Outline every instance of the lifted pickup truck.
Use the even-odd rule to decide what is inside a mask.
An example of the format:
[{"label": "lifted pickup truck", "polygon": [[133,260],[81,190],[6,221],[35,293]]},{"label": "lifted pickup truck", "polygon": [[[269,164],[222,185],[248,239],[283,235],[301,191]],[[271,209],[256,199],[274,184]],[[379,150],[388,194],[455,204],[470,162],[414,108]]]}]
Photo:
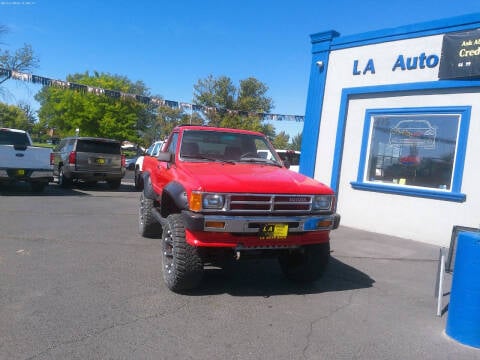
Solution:
[{"label": "lifted pickup truck", "polygon": [[41,192],[48,183],[53,180],[53,171],[50,162],[50,157],[51,149],[32,146],[32,142],[28,133],[22,130],[7,128],[0,128],[0,184],[8,184],[18,182],[29,182],[33,192]]},{"label": "lifted pickup truck", "polygon": [[[144,189],[140,196],[139,215],[139,232],[144,237],[161,237],[162,250],[163,276],[167,287],[173,291],[180,292],[199,286],[203,275],[205,265],[223,266],[236,259],[252,256],[276,256],[286,277],[295,281],[313,281],[319,278],[325,270],[330,257],[329,232],[339,226],[340,217],[335,211],[335,195],[330,188],[306,176],[287,170],[266,137],[261,133],[242,130],[196,126],[179,126],[174,129],[163,149],[156,157],[146,156],[143,165]],[[274,159],[265,159],[258,154],[259,150],[268,150],[274,155]]]}]

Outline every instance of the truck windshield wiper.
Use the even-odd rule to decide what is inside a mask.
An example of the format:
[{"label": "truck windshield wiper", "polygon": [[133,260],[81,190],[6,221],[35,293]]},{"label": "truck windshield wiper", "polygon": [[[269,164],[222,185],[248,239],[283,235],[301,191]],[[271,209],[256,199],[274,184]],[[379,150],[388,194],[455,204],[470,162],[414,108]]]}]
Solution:
[{"label": "truck windshield wiper", "polygon": [[278,167],[282,167],[282,165],[277,162],[273,160],[263,158],[251,157],[244,157],[239,160],[239,162],[259,163],[264,164],[273,165]]},{"label": "truck windshield wiper", "polygon": [[202,160],[206,160],[214,162],[226,163],[231,164],[236,164],[236,161],[230,160],[220,159],[203,155],[201,154],[197,154],[195,155],[182,155],[182,158],[195,159]]}]

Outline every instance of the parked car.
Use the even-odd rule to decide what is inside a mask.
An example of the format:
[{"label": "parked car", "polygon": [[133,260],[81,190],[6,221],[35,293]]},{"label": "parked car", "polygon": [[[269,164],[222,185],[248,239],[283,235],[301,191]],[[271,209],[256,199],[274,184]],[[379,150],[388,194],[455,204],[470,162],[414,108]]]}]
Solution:
[{"label": "parked car", "polygon": [[128,170],[134,170],[135,168],[135,164],[139,156],[137,156],[130,158],[126,158],[125,163],[125,168]]},{"label": "parked car", "polygon": [[[287,168],[292,171],[299,172],[299,165],[301,152],[292,150],[276,149],[275,151],[281,159]],[[270,160],[275,159],[275,156],[268,150],[259,150],[258,153],[261,157]]]},{"label": "parked car", "polygon": [[143,176],[142,178],[143,170],[143,166],[144,156],[152,156],[157,156],[161,149],[165,141],[157,141],[152,143],[149,148],[145,152],[143,156],[139,156],[136,160],[134,170],[135,170],[134,177],[135,188],[139,191],[143,189]]},{"label": "parked car", "polygon": [[52,166],[50,164],[50,149],[33,146],[29,134],[25,131],[17,129],[5,128],[0,128],[0,184],[8,184],[20,182],[29,183],[33,192],[41,192],[53,178]]},{"label": "parked car", "polygon": [[90,183],[95,183],[99,181],[106,181],[111,189],[117,189],[121,184],[121,180],[125,174],[125,157],[121,152],[121,142],[112,139],[89,137],[70,137],[61,140],[59,144],[52,154],[52,161],[54,176],[57,176],[59,185],[66,187],[70,186],[74,181],[82,181]]}]

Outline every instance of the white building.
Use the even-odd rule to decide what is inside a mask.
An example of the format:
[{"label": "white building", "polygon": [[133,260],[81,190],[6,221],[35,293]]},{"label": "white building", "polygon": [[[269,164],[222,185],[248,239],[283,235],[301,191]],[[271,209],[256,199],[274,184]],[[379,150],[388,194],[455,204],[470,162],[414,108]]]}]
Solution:
[{"label": "white building", "polygon": [[342,216],[342,225],[411,239],[448,247],[453,225],[478,227],[480,223],[480,32],[480,13],[431,22],[343,37],[333,30],[312,35],[312,61],[302,145],[301,172],[329,185],[338,193],[338,211]]}]

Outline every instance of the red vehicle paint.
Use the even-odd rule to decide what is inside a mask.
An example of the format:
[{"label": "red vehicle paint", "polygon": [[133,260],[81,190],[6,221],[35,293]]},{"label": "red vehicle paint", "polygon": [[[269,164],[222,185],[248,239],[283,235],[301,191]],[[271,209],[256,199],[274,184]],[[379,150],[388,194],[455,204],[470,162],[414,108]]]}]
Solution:
[{"label": "red vehicle paint", "polygon": [[[143,178],[144,188],[140,197],[139,220],[139,230],[142,235],[162,238],[164,280],[171,290],[179,292],[199,286],[202,277],[204,265],[210,264],[224,266],[235,258],[273,256],[278,257],[282,271],[289,278],[296,281],[315,281],[323,272],[329,260],[329,232],[338,227],[340,218],[335,209],[335,195],[329,187],[313,179],[287,169],[265,136],[261,133],[243,130],[194,126],[181,126],[174,129],[163,149],[156,157],[146,156],[143,162]],[[266,159],[258,154],[262,150],[267,150],[274,154],[273,159]]]}]

